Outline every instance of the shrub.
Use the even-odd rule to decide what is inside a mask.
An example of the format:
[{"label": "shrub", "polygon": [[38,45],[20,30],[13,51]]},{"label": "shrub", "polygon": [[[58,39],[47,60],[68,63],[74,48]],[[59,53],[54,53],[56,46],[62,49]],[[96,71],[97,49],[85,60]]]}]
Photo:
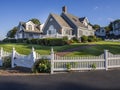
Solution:
[{"label": "shrub", "polygon": [[96,40],[96,36],[88,36],[88,42],[95,42]]},{"label": "shrub", "polygon": [[88,37],[84,35],[81,37],[81,42],[88,42]]},{"label": "shrub", "polygon": [[33,66],[32,71],[35,73],[41,73],[39,72],[45,73],[49,73],[50,72],[50,68],[51,64],[49,60],[45,59],[41,59],[37,61],[36,61],[34,65]]},{"label": "shrub", "polygon": [[68,37],[66,35],[65,37],[64,35],[63,40],[68,41]]},{"label": "shrub", "polygon": [[6,38],[2,41],[4,42],[11,43],[16,43],[18,41],[15,39],[10,39]]},{"label": "shrub", "polygon": [[72,64],[68,63],[66,65],[67,70],[70,70],[71,69],[71,65]]},{"label": "shrub", "polygon": [[26,39],[17,39],[16,42],[19,43],[24,43],[28,40]]},{"label": "shrub", "polygon": [[45,38],[43,39],[39,39],[37,40],[37,44],[41,45],[50,46],[61,46],[67,44],[68,44],[67,41],[62,38]]},{"label": "shrub", "polygon": [[6,68],[10,68],[11,66],[11,57],[10,56],[8,57],[9,56],[3,58],[3,67]]},{"label": "shrub", "polygon": [[72,39],[74,43],[79,43],[79,40],[75,37],[72,38]]},{"label": "shrub", "polygon": [[96,38],[96,41],[102,41],[102,38]]},{"label": "shrub", "polygon": [[94,71],[96,68],[96,64],[94,62],[91,66],[91,67]]}]

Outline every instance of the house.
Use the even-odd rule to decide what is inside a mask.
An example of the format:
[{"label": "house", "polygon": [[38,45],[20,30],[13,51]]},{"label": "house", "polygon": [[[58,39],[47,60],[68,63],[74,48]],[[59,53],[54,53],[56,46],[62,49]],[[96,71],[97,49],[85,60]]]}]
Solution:
[{"label": "house", "polygon": [[113,21],[112,24],[112,29],[113,29],[111,33],[112,34],[116,35],[114,36],[119,36],[120,34],[120,19]]},{"label": "house", "polygon": [[87,17],[82,17],[80,18],[71,14],[70,15],[67,11],[67,7],[65,5],[62,9],[62,11],[61,15],[59,15],[51,13],[50,14],[48,17],[48,18],[43,28],[43,34],[49,37],[59,37],[68,36],[69,38],[71,37],[75,37],[79,38],[84,35],[86,36],[90,36],[92,35],[93,37],[94,33],[95,29],[94,31],[91,25],[90,25],[88,20]]},{"label": "house", "polygon": [[100,37],[104,39],[106,38],[106,29],[105,31],[104,27],[100,27],[99,29],[95,31],[95,35],[98,37]]},{"label": "house", "polygon": [[26,22],[20,22],[18,26],[18,29],[15,35],[15,38],[18,39],[23,39],[30,38],[28,39],[35,38],[40,38],[41,37],[42,29],[43,25],[37,25],[32,22],[33,21],[30,21]]}]

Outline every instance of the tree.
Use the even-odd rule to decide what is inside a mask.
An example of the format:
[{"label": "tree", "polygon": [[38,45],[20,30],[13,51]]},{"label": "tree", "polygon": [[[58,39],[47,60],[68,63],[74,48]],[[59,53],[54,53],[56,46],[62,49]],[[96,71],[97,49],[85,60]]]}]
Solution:
[{"label": "tree", "polygon": [[14,38],[17,30],[17,27],[13,27],[9,32],[8,30],[7,37],[8,38]]},{"label": "tree", "polygon": [[41,24],[39,20],[35,18],[33,18],[28,21],[31,21],[35,24]]},{"label": "tree", "polygon": [[109,25],[104,27],[106,31],[111,31],[113,29],[112,25],[112,21]]},{"label": "tree", "polygon": [[95,29],[96,30],[100,28],[100,25],[96,24],[92,26],[94,30]]}]

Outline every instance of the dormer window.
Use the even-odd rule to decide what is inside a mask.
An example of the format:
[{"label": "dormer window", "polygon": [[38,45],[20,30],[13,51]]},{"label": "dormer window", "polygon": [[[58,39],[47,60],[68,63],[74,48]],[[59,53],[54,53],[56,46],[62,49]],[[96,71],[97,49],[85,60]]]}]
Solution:
[{"label": "dormer window", "polygon": [[28,30],[32,30],[32,25],[28,25]]},{"label": "dormer window", "polygon": [[51,21],[54,19],[50,18],[50,22]]}]

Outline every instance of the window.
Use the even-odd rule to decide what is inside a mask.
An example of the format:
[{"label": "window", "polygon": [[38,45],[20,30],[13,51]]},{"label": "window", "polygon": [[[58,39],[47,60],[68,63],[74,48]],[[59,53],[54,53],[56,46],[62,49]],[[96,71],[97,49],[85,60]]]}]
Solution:
[{"label": "window", "polygon": [[28,25],[28,30],[32,30],[32,25]]},{"label": "window", "polygon": [[50,25],[50,26],[48,30],[48,34],[56,34],[56,30],[53,25]]},{"label": "window", "polygon": [[29,38],[33,38],[33,34],[31,32],[29,35]]},{"label": "window", "polygon": [[101,31],[104,32],[104,30]]},{"label": "window", "polygon": [[54,19],[50,18],[50,22],[51,21]]},{"label": "window", "polygon": [[70,33],[71,35],[70,30],[65,30],[65,34],[68,35],[70,35]]},{"label": "window", "polygon": [[83,35],[83,31],[79,30],[79,36],[82,36]]}]

